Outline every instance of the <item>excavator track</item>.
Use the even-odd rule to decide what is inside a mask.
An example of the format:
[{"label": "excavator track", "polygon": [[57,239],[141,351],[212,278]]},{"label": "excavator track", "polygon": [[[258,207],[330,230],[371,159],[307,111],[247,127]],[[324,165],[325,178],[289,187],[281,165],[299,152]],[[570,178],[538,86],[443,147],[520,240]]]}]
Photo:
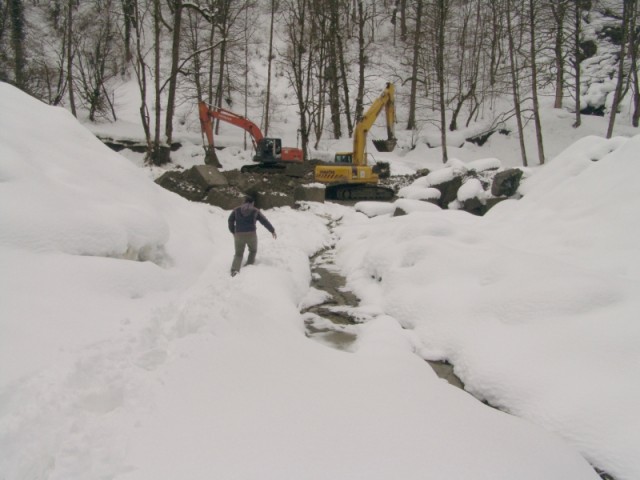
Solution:
[{"label": "excavator track", "polygon": [[325,196],[326,199],[341,200],[346,200],[365,201],[369,200],[376,201],[390,201],[394,198],[395,194],[393,189],[385,187],[373,185],[357,185],[346,184],[344,185],[335,185],[326,187]]}]

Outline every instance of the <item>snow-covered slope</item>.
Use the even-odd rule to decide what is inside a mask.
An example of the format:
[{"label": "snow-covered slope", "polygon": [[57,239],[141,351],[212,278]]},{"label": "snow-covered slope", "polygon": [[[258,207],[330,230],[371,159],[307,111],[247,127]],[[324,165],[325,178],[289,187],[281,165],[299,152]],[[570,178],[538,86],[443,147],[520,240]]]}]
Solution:
[{"label": "snow-covered slope", "polygon": [[[280,209],[267,212],[280,237],[274,241],[261,229],[259,263],[233,278],[227,275],[233,249],[223,210],[186,201],[153,185],[147,177],[98,143],[67,113],[39,104],[6,84],[0,84],[0,225],[0,353],[0,469],[4,479],[145,479],[172,478],[304,479],[404,478],[579,479],[598,478],[587,462],[565,440],[524,420],[496,411],[440,380],[414,352],[429,338],[404,331],[394,319],[382,312],[362,328],[359,348],[352,354],[331,349],[306,338],[298,307],[309,294],[309,255],[330,243],[329,219],[349,225],[379,225],[381,234],[373,241],[364,230],[355,238],[346,230],[339,248],[355,252],[355,274],[366,264],[363,246],[387,241],[391,219],[369,219],[349,208],[331,204],[310,206],[308,211]],[[459,260],[445,217],[426,222],[434,235],[443,240],[439,252]],[[471,221],[459,216],[454,230],[466,231],[456,244],[482,255],[488,243],[472,241]],[[411,262],[434,242],[412,247],[410,256],[399,238],[389,263]],[[455,259],[457,281],[447,286],[467,296],[465,289],[474,282]],[[422,299],[430,290],[407,290],[410,283],[389,284],[388,295],[400,288]],[[477,345],[488,349],[501,340],[489,328]],[[422,224],[424,211],[407,216],[405,231]],[[539,371],[532,356],[519,370],[523,377]],[[433,270],[431,261],[413,279]],[[430,312],[417,311],[416,319]]]}]

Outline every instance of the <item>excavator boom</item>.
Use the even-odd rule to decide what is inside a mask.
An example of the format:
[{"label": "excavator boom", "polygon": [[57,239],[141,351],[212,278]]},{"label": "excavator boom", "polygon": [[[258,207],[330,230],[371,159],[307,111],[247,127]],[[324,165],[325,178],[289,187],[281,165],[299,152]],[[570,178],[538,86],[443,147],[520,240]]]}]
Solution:
[{"label": "excavator boom", "polygon": [[395,88],[392,83],[388,83],[381,94],[368,109],[356,126],[353,141],[353,163],[356,165],[366,165],[366,160],[365,156],[367,135],[383,108],[385,109],[387,132],[387,140],[374,140],[374,146],[380,151],[386,152],[391,151],[395,148],[397,141],[395,137]]},{"label": "excavator boom", "polygon": [[251,137],[255,152],[256,152],[252,160],[260,165],[247,165],[241,168],[242,172],[261,171],[265,170],[271,173],[276,172],[280,169],[286,169],[291,164],[303,163],[303,153],[301,149],[292,147],[283,147],[280,138],[266,138],[257,125],[248,119],[231,111],[218,107],[211,106],[200,100],[199,105],[199,115],[202,132],[207,136],[208,147],[204,148],[206,152],[205,161],[210,157],[217,159],[214,148],[213,119],[220,120],[239,127],[246,131]]},{"label": "excavator boom", "polygon": [[259,127],[253,122],[246,118],[228,110],[218,107],[211,106],[203,101],[199,101],[199,114],[202,130],[205,134],[209,145],[213,147],[213,123],[212,119],[218,119],[239,127],[244,129],[251,137],[255,149],[257,145],[264,137]]}]

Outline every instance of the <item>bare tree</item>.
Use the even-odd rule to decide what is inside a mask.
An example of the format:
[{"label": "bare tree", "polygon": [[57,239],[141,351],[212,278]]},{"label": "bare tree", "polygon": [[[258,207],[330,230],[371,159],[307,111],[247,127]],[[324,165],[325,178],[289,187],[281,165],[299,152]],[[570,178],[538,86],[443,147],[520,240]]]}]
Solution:
[{"label": "bare tree", "polygon": [[515,112],[516,117],[521,155],[524,166],[528,166],[526,151],[524,140],[524,130],[521,107],[521,99],[520,94],[518,73],[519,69],[518,64],[518,60],[515,42],[516,33],[513,23],[512,16],[514,13],[514,0],[505,0],[505,13],[507,24],[507,31],[509,58],[510,62],[511,83]]},{"label": "bare tree", "polygon": [[440,127],[442,151],[442,160],[444,164],[448,161],[447,143],[446,113],[446,103],[445,80],[446,75],[445,68],[445,50],[447,47],[445,40],[445,34],[450,6],[450,0],[436,0],[434,9],[435,13],[434,17],[436,21],[435,29],[436,37],[435,42],[436,56],[436,74],[438,85],[438,93],[440,113]]},{"label": "bare tree", "polygon": [[416,128],[416,109],[417,95],[418,73],[422,35],[423,10],[424,4],[423,0],[416,0],[416,9],[415,28],[413,38],[413,55],[411,67],[412,71],[410,81],[410,87],[409,110],[407,124],[407,129],[412,130]]},{"label": "bare tree", "polygon": [[271,0],[271,8],[269,36],[268,59],[268,63],[267,82],[264,115],[264,127],[265,135],[268,135],[269,123],[271,91],[273,56],[274,23],[278,4],[277,0]]},{"label": "bare tree", "polygon": [[451,131],[457,130],[457,119],[465,103],[470,103],[468,123],[477,107],[476,91],[478,86],[481,56],[481,39],[483,35],[483,18],[481,14],[482,2],[469,2],[460,9],[458,17],[457,51],[456,56],[457,70],[455,90],[452,102],[454,104],[449,127]]},{"label": "bare tree", "polygon": [[303,157],[308,159],[308,149],[311,125],[311,98],[313,80],[312,73],[312,57],[314,53],[311,48],[311,43],[308,30],[307,31],[310,0],[285,0],[284,5],[284,19],[288,43],[286,52],[282,59],[286,65],[285,70],[296,96],[300,125],[301,146],[303,151]]},{"label": "bare tree", "polygon": [[11,42],[13,53],[13,79],[17,88],[25,89],[26,85],[26,70],[27,66],[26,53],[24,50],[24,46],[26,35],[26,23],[24,15],[24,6],[22,0],[9,0],[9,12],[10,24]]},{"label": "bare tree", "polygon": [[133,69],[135,73],[140,95],[140,100],[139,113],[147,144],[147,156],[149,159],[153,148],[150,126],[150,115],[147,102],[147,93],[148,89],[147,72],[149,68],[146,59],[146,51],[144,48],[144,26],[149,6],[137,1],[133,3],[132,32],[134,36],[134,54]]},{"label": "bare tree", "polygon": [[638,127],[640,122],[640,82],[638,68],[638,54],[640,47],[640,37],[637,26],[638,16],[638,6],[636,2],[634,6],[634,12],[632,12],[630,27],[630,42],[631,70],[633,86],[633,105],[632,124],[634,127]]},{"label": "bare tree", "polygon": [[180,61],[181,33],[182,33],[182,15],[183,9],[182,0],[173,0],[169,2],[173,13],[172,32],[171,68],[168,81],[167,102],[165,122],[165,129],[166,143],[170,146],[173,139],[173,120],[175,108],[176,93],[178,78],[178,68]]},{"label": "bare tree", "polygon": [[94,122],[96,117],[111,114],[115,119],[116,115],[106,85],[109,80],[118,74],[116,58],[118,53],[117,37],[114,22],[114,0],[104,0],[87,5],[92,8],[86,8],[78,18],[76,39],[73,45],[77,50],[73,72],[77,72],[72,81],[78,80],[79,88],[79,95],[89,112],[89,119]]},{"label": "bare tree", "polygon": [[73,39],[74,37],[74,30],[73,25],[74,11],[76,7],[74,0],[67,0],[67,16],[66,37],[66,45],[67,57],[66,61],[67,79],[67,83],[69,102],[71,113],[75,116],[77,116],[75,95],[73,68],[75,52]]},{"label": "bare tree", "polygon": [[544,164],[545,161],[544,150],[538,93],[538,76],[536,36],[536,31],[537,27],[536,23],[537,13],[535,0],[529,0],[528,10],[529,30],[531,77],[531,88],[533,108],[533,113],[536,135],[536,139],[540,164]]},{"label": "bare tree", "polygon": [[573,41],[573,61],[575,88],[575,121],[573,125],[574,128],[578,128],[581,124],[581,67],[582,55],[580,50],[582,27],[582,0],[575,1],[574,10],[574,17],[573,32],[574,36]]},{"label": "bare tree", "polygon": [[355,118],[357,122],[361,117],[362,119],[364,109],[363,102],[365,91],[365,69],[367,61],[366,49],[367,45],[365,39],[365,33],[367,18],[367,13],[362,0],[357,0],[358,51],[358,77],[357,88],[355,112]]},{"label": "bare tree", "polygon": [[623,97],[623,87],[626,79],[625,68],[625,60],[627,53],[627,44],[629,37],[629,31],[633,12],[635,11],[635,4],[637,0],[623,0],[623,5],[621,31],[621,37],[616,87],[615,88],[606,138],[611,138],[612,136],[618,110]]},{"label": "bare tree", "polygon": [[7,49],[5,44],[6,42],[7,23],[8,15],[8,4],[0,0],[0,81],[9,81],[8,54]]},{"label": "bare tree", "polygon": [[154,88],[154,128],[150,151],[148,153],[147,160],[156,165],[161,165],[169,162],[169,147],[165,146],[161,141],[160,130],[162,105],[161,107],[161,67],[160,69],[161,47],[162,16],[160,0],[152,0],[153,10],[153,26],[152,26],[154,42],[153,43],[153,58],[154,62],[153,66]]}]

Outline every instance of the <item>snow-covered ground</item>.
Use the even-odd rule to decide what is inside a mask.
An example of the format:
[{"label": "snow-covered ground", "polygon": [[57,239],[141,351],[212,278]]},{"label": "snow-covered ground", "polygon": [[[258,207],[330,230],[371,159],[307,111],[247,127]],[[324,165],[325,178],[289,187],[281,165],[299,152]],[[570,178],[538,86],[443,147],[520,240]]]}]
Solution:
[{"label": "snow-covered ground", "polygon": [[[640,137],[585,137],[565,150],[578,137],[604,130],[602,119],[587,118],[581,131],[572,131],[562,113],[547,112],[549,165],[528,170],[521,200],[503,202],[482,218],[409,199],[398,200],[410,214],[393,218],[386,208],[364,204],[351,208],[329,203],[265,211],[278,233],[277,241],[261,228],[258,263],[230,278],[232,239],[226,226],[227,210],[184,200],[149,181],[160,172],[141,167],[139,157],[112,153],[66,111],[44,105],[0,82],[0,451],[0,478],[8,480],[45,479],[382,479],[466,478],[559,480],[599,478],[589,462],[620,480],[640,479],[640,326],[639,322],[640,230],[637,222]],[[356,342],[348,352],[333,349],[306,337],[300,307],[320,297],[310,286],[310,255],[335,242],[335,261],[362,302]],[[514,138],[494,135],[484,150],[467,148],[449,153],[464,162],[491,156],[507,167],[520,164]],[[383,154],[395,174],[440,166],[438,151],[419,146],[414,150]],[[424,359],[452,361],[469,392],[514,415],[495,410],[437,377]],[[249,155],[236,146],[220,153],[226,169],[245,163]],[[200,160],[196,138],[178,154],[175,162],[187,166]]]}]

